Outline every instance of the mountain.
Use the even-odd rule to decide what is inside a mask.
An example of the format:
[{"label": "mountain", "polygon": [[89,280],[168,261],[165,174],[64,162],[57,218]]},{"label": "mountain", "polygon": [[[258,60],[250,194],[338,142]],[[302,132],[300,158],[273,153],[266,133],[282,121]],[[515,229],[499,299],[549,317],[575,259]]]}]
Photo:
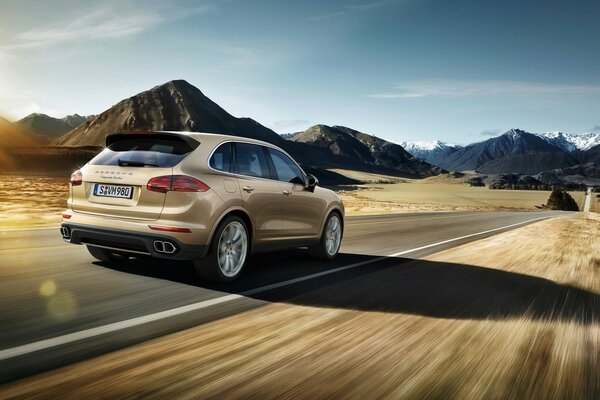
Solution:
[{"label": "mountain", "polygon": [[429,176],[437,174],[440,170],[423,161],[412,156],[401,146],[367,134],[345,127],[339,126],[316,125],[295,135],[292,140],[297,143],[309,144],[326,150],[333,155],[353,161],[357,164],[361,164],[393,170],[408,176]]},{"label": "mountain", "polygon": [[[4,118],[0,117],[0,149],[23,147],[38,147],[41,143],[40,139],[33,135],[32,135],[17,123],[12,123]],[[2,158],[2,153],[0,153],[0,158]]]},{"label": "mountain", "polygon": [[55,139],[85,122],[93,116],[86,117],[76,114],[67,116],[61,119],[52,117],[41,113],[33,113],[20,120],[16,123],[41,138],[50,141]]},{"label": "mountain", "polygon": [[281,137],[287,140],[293,140],[293,138],[303,132],[296,132],[292,133],[286,133],[280,134]]},{"label": "mountain", "polygon": [[583,163],[589,163],[591,162],[600,164],[600,145],[597,145],[587,150],[575,153],[575,155],[580,162]]},{"label": "mountain", "polygon": [[539,134],[540,137],[549,143],[567,152],[585,151],[591,149],[592,147],[600,145],[600,133],[593,133],[593,132],[577,134],[558,132],[546,132],[548,133]]},{"label": "mountain", "polygon": [[557,168],[569,167],[579,163],[573,156],[566,153],[560,148],[555,146],[538,136],[518,129],[512,129],[498,137],[492,138],[485,141],[469,145],[456,151],[437,165],[443,168],[456,171],[475,170],[488,174],[507,173],[535,174],[540,172]]},{"label": "mountain", "polygon": [[278,134],[249,118],[236,118],[227,112],[207,97],[198,89],[184,80],[174,80],[138,94],[122,101],[56,140],[53,144],[59,146],[103,146],[105,142],[105,136],[109,133],[120,131],[157,131],[161,130],[190,131],[236,134],[266,141],[276,144],[285,143],[285,139],[281,138]]},{"label": "mountain", "polygon": [[564,185],[565,183],[576,184],[591,186],[596,186],[600,185],[600,163],[586,163],[570,167],[550,170],[539,173],[534,177],[545,183],[552,185]]},{"label": "mountain", "polygon": [[399,146],[347,128],[334,127],[343,136],[340,143],[351,139],[362,158],[357,158],[353,151],[336,152],[334,145],[330,146],[314,143],[309,140],[287,140],[268,128],[249,118],[238,118],[233,116],[207,97],[197,88],[183,80],[174,80],[140,93],[122,101],[54,141],[52,145],[66,147],[103,146],[108,133],[123,131],[154,131],[165,130],[221,133],[259,139],[279,146],[286,150],[299,162],[306,167],[351,169],[372,172],[382,172],[413,177],[433,176],[439,170],[424,162],[413,158]]},{"label": "mountain", "polygon": [[428,141],[402,142],[401,144],[404,149],[412,155],[433,165],[438,165],[449,156],[461,148],[461,146],[452,145],[438,140],[433,141]]},{"label": "mountain", "polygon": [[76,114],[71,114],[73,115],[68,115],[61,119],[63,121],[67,124],[73,129],[86,122],[96,117],[96,115],[80,116],[82,115]]}]

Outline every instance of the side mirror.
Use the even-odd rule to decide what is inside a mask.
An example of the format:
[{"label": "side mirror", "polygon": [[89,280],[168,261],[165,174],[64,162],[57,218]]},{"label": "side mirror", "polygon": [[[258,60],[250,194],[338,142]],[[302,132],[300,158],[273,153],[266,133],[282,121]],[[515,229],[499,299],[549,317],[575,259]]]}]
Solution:
[{"label": "side mirror", "polygon": [[311,174],[307,174],[306,178],[306,182],[305,187],[308,191],[313,192],[314,192],[315,188],[319,183],[318,179],[313,175]]}]

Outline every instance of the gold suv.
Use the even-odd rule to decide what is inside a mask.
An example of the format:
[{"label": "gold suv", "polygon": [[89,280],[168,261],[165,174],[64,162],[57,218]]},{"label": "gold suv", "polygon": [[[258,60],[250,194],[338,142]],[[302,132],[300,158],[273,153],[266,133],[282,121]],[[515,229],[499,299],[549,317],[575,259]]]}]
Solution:
[{"label": "gold suv", "polygon": [[86,246],[93,257],[105,262],[116,262],[139,256],[148,256],[164,259],[191,260],[201,278],[216,281],[230,281],[239,276],[250,253],[307,246],[311,254],[319,258],[332,259],[337,255],[343,235],[344,209],[339,197],[332,191],[318,186],[318,180],[312,175],[306,174],[290,156],[278,147],[262,141],[218,134],[181,132],[122,132],[106,136],[106,148],[71,177],[68,204],[60,230],[65,241]]}]

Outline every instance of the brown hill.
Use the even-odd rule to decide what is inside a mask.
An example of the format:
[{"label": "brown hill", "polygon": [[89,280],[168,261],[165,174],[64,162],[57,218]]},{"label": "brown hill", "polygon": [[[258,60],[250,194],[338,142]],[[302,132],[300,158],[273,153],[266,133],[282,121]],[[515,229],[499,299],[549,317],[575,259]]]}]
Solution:
[{"label": "brown hill", "polygon": [[315,125],[303,132],[298,133],[291,139],[295,142],[308,144],[324,149],[332,155],[344,158],[353,161],[355,165],[365,165],[375,168],[381,168],[408,176],[431,176],[443,171],[439,168],[433,167],[429,164],[414,157],[401,146],[383,139],[342,126]]},{"label": "brown hill", "polygon": [[0,148],[31,147],[38,147],[41,143],[40,139],[31,134],[17,123],[12,123],[4,118],[0,117]]},{"label": "brown hill", "polygon": [[61,146],[103,146],[105,137],[109,133],[120,131],[158,131],[162,130],[185,131],[196,131],[217,133],[236,134],[280,144],[285,142],[276,133],[249,118],[236,118],[227,112],[207,97],[198,89],[184,80],[174,80],[148,90],[124,100],[56,140],[52,145]]}]

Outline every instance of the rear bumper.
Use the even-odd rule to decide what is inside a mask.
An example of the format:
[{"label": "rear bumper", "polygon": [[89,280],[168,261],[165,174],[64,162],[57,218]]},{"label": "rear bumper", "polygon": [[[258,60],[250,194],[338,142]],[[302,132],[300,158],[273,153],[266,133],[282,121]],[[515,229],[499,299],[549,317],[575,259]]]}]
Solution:
[{"label": "rear bumper", "polygon": [[[64,241],[74,244],[82,244],[100,247],[128,253],[132,255],[143,255],[166,259],[185,260],[190,260],[205,256],[209,247],[205,245],[198,245],[186,244],[169,235],[159,234],[151,234],[108,228],[100,228],[92,226],[65,222],[61,224],[61,233]],[[170,242],[175,246],[176,251],[171,254],[160,253],[155,250],[154,243],[156,240]],[[69,238],[65,238],[63,232],[64,228],[68,229],[69,234]]]}]

